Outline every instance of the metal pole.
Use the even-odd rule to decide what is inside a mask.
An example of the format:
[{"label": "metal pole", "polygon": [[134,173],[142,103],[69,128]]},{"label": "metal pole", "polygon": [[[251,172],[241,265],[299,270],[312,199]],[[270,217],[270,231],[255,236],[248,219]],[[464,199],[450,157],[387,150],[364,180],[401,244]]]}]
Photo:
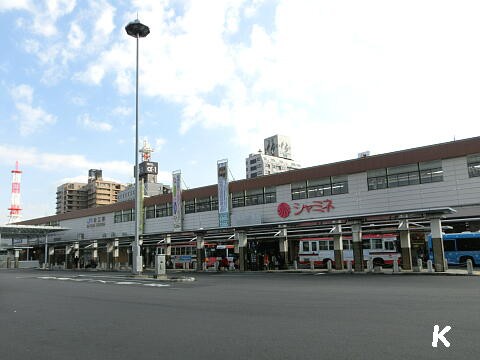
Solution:
[{"label": "metal pole", "polygon": [[138,96],[139,88],[139,35],[137,32],[136,40],[137,44],[136,45],[136,101],[135,144],[135,234],[133,247],[132,252],[132,273],[137,274],[141,273],[142,269],[142,260],[140,255],[139,236],[139,229],[141,212],[140,209],[140,194],[138,154],[139,152],[139,120],[138,122],[139,114]]},{"label": "metal pole", "polygon": [[45,236],[45,252],[44,265],[44,269],[47,269],[48,257],[48,232]]}]

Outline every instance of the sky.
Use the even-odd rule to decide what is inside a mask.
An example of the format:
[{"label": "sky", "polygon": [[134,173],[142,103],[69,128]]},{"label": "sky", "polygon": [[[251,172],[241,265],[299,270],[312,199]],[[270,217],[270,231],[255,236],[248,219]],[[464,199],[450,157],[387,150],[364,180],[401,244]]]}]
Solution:
[{"label": "sky", "polygon": [[125,25],[137,17],[150,28],[150,34],[139,42],[139,138],[148,140],[154,149],[151,160],[159,163],[159,181],[171,185],[171,171],[181,170],[185,189],[216,184],[216,160],[228,159],[232,181],[246,178],[245,158],[263,148],[263,139],[276,134],[290,136],[294,160],[305,167],[352,159],[365,150],[372,155],[477,136],[480,129],[480,1],[406,0],[402,1],[238,0],[70,0],[0,0],[0,210],[0,223],[7,222],[11,193],[11,173],[17,160],[22,171],[21,202],[23,220],[55,214],[56,188],[63,183],[75,181],[87,182],[88,169],[102,169],[104,178],[124,183],[133,183],[133,166],[135,159],[135,92],[136,40],[125,33]]}]

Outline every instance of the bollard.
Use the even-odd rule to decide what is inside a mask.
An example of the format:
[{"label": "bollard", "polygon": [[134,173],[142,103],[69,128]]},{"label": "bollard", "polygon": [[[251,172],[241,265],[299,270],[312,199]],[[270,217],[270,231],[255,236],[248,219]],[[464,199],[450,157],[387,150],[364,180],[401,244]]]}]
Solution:
[{"label": "bollard", "polygon": [[297,270],[298,270],[298,265],[297,260],[294,260],[294,269]]},{"label": "bollard", "polygon": [[206,271],[207,269],[207,263],[205,262],[203,262],[202,267],[203,271]]},{"label": "bollard", "polygon": [[370,258],[367,261],[367,270],[368,272],[372,272],[374,271],[373,260],[374,259]]},{"label": "bollard", "polygon": [[467,259],[467,263],[466,261],[467,267],[467,271],[468,275],[473,275],[473,263],[471,259]]},{"label": "bollard", "polygon": [[352,273],[353,271],[352,266],[352,262],[351,260],[347,260],[347,271],[348,273]]},{"label": "bollard", "polygon": [[429,273],[435,272],[433,270],[432,260],[428,260],[427,263],[427,269]]},{"label": "bollard", "polygon": [[310,260],[310,269],[313,270],[314,270],[315,266],[314,265],[314,261],[312,260]]},{"label": "bollard", "polygon": [[423,263],[422,259],[417,259],[417,264],[420,272],[422,272],[423,268]]},{"label": "bollard", "polygon": [[332,271],[332,262],[333,261],[329,260],[327,262],[327,271],[330,272]]},{"label": "bollard", "polygon": [[447,271],[448,269],[448,263],[447,259],[444,259],[444,271]]},{"label": "bollard", "polygon": [[393,263],[393,272],[395,273],[399,273],[400,271],[398,261],[398,259],[395,259]]}]

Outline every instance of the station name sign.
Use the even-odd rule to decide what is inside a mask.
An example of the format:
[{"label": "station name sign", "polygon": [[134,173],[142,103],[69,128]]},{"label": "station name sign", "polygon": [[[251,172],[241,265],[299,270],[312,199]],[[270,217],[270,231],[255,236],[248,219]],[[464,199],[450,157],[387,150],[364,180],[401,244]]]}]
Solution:
[{"label": "station name sign", "polygon": [[87,219],[87,222],[86,227],[89,228],[99,227],[104,226],[106,225],[105,220],[105,216],[99,216],[97,217],[91,217]]}]

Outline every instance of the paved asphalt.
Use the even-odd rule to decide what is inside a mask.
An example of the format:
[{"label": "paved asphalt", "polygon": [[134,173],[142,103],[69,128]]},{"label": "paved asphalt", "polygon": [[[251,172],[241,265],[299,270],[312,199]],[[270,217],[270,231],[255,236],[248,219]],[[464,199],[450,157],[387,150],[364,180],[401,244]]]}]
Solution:
[{"label": "paved asphalt", "polygon": [[[125,274],[58,272],[31,270],[0,270],[0,359],[163,359],[377,359],[476,359],[480,353],[480,277],[476,276],[378,275],[271,273],[248,273],[194,274],[196,282],[161,282],[145,279],[131,279]],[[452,345],[447,349],[440,340],[436,349],[432,347],[433,325],[439,325],[441,330],[449,324],[452,328],[445,336]]]}]

